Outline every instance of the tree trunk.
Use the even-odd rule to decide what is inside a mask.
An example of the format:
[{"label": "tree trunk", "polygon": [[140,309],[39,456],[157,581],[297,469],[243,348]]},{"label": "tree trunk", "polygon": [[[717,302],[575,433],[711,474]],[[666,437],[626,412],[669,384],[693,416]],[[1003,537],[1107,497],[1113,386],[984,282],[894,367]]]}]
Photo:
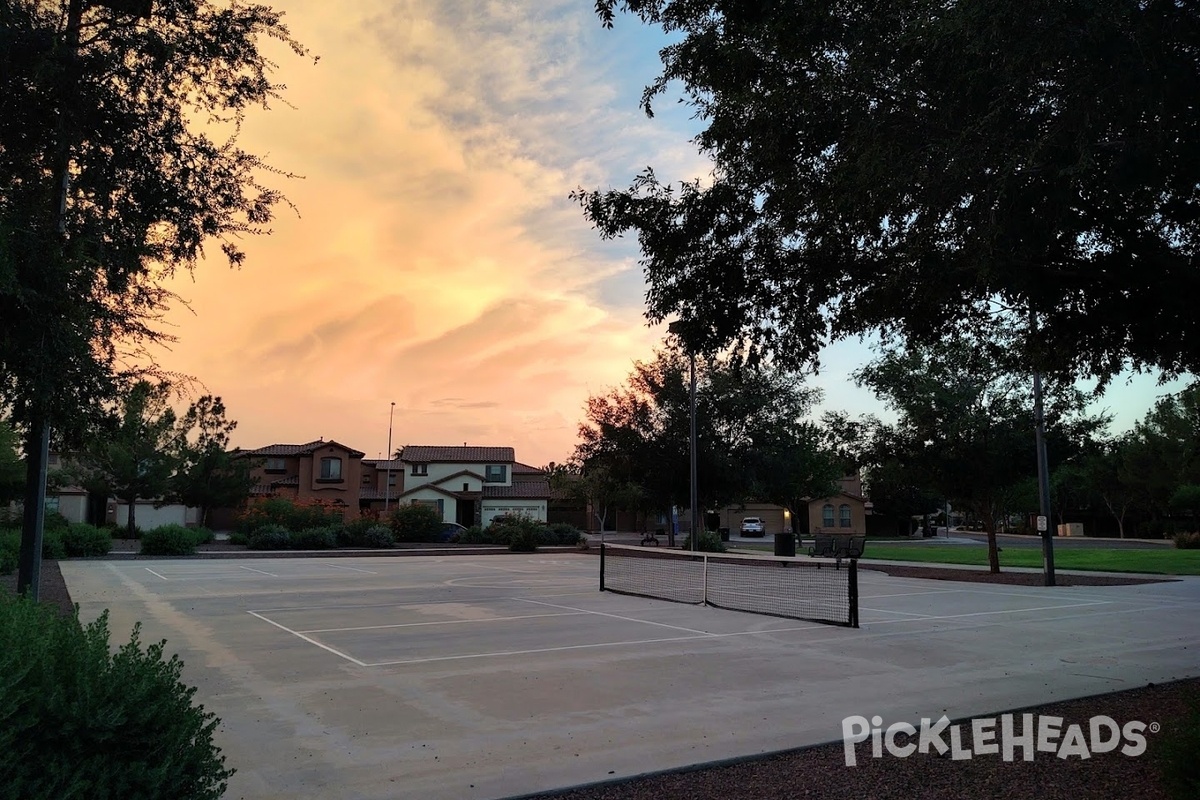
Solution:
[{"label": "tree trunk", "polygon": [[999,551],[996,533],[995,516],[990,507],[986,507],[983,512],[983,520],[988,539],[988,552],[989,572],[996,574],[1000,572]]},{"label": "tree trunk", "polygon": [[127,539],[136,539],[135,511],[136,505],[136,497],[126,498],[127,506]]}]

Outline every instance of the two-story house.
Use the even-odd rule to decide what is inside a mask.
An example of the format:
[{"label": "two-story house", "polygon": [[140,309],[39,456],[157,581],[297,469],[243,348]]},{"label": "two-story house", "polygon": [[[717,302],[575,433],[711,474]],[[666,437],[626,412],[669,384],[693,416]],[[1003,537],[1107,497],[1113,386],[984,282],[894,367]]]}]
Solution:
[{"label": "two-story house", "polygon": [[465,525],[486,524],[500,514],[518,514],[545,521],[550,491],[548,478],[541,470],[517,462],[512,447],[446,446],[409,445],[402,449],[397,459],[364,459],[362,452],[333,441],[319,440],[300,445],[278,444],[252,450],[237,450],[237,456],[257,460],[251,475],[259,480],[251,495],[262,497],[283,497],[297,501],[324,500],[344,508],[347,518],[368,510],[381,513],[400,504],[422,503],[436,507],[444,521]]},{"label": "two-story house", "polygon": [[[806,527],[803,520],[798,528],[803,533],[865,534],[870,505],[863,493],[862,482],[858,474],[844,476],[839,481],[839,493],[833,496],[808,500]],[[747,503],[743,505],[725,507],[720,512],[720,527],[727,527],[736,532],[743,517],[756,516],[762,519],[767,534],[786,532],[792,530],[791,513],[786,509],[777,505],[765,503]]]},{"label": "two-story house", "polygon": [[516,462],[514,449],[510,447],[448,446],[408,445],[401,450],[399,462],[403,467],[403,489],[397,496],[397,501],[425,503],[437,507],[444,520],[468,526],[476,524],[487,525],[494,517],[505,514],[525,516],[545,522],[550,493],[549,480],[542,471]]}]

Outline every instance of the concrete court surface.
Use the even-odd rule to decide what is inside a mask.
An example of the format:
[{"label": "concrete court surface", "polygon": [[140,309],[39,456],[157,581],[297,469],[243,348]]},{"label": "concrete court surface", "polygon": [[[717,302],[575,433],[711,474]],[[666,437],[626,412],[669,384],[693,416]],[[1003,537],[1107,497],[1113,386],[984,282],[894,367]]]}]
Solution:
[{"label": "concrete court surface", "polygon": [[86,622],[110,607],[114,646],[126,640],[135,620],[143,621],[143,642],[168,639],[167,653],[180,652],[198,700],[223,720],[217,740],[236,772],[226,798],[481,799],[496,798],[839,739],[844,716],[881,714],[885,723],[945,715],[961,718],[1200,674],[1200,578],[1139,586],[1070,588],[1018,587],[895,578],[860,568],[862,627],[858,630],[603,593],[598,589],[598,558],[585,554],[309,559],[61,561],[62,572]]}]

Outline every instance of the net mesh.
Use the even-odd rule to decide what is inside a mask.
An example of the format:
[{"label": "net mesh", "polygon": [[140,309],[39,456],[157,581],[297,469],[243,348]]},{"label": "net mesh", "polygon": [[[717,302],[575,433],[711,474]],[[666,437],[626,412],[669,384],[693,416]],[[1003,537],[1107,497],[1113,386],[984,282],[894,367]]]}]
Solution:
[{"label": "net mesh", "polygon": [[826,559],[720,554],[654,550],[631,546],[605,545],[601,548],[601,590],[691,604],[705,604],[725,609],[852,626],[858,625],[857,574],[855,561],[842,562]]}]

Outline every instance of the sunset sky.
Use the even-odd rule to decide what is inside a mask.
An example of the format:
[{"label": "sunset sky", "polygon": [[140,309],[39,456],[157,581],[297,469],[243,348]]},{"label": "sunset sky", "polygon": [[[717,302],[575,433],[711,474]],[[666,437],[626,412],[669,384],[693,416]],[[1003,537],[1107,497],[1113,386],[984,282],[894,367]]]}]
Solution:
[{"label": "sunset sky", "polygon": [[[244,447],[332,438],[376,457],[387,449],[390,402],[396,402],[392,444],[508,445],[527,464],[564,460],[572,451],[585,399],[622,382],[635,360],[649,357],[666,327],[648,328],[642,315],[644,287],[634,242],[601,242],[567,194],[574,188],[624,187],[639,170],[651,164],[662,179],[683,180],[706,175],[709,166],[688,139],[700,128],[673,93],[661,99],[651,120],[637,108],[642,88],[657,75],[662,35],[625,16],[608,32],[594,16],[592,0],[359,0],[344,4],[320,0],[276,0],[295,36],[321,58],[316,66],[269,42],[289,104],[250,114],[241,145],[304,180],[271,179],[297,207],[299,216],[282,207],[271,236],[243,242],[249,258],[238,272],[215,257],[171,286],[191,304],[169,316],[177,343],[157,357],[163,367],[197,377],[203,390],[222,396],[238,425],[233,444]],[[870,354],[853,341],[829,348],[817,384],[825,389],[825,407],[859,413],[883,409],[848,377]],[[1162,390],[1144,378],[1114,390],[1097,406],[1118,414],[1116,429],[1130,426]]]}]

